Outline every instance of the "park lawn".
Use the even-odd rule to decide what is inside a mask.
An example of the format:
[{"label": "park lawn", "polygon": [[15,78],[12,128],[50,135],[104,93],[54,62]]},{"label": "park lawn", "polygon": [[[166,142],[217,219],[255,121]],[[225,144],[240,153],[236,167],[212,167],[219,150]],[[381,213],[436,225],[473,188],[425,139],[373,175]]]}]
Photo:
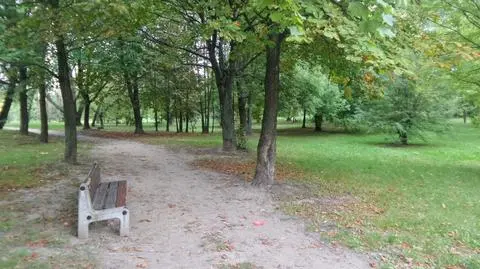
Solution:
[{"label": "park lawn", "polygon": [[63,152],[64,148],[63,139],[49,137],[50,143],[44,145],[38,141],[37,135],[22,136],[16,131],[12,131],[0,130],[0,191],[11,189],[26,188],[34,187],[43,184],[44,178],[40,176],[47,165],[59,162],[63,159]]},{"label": "park lawn", "polygon": [[[311,229],[322,233],[331,240],[356,249],[377,252],[384,268],[395,267],[401,264],[414,267],[459,268],[480,268],[480,142],[479,129],[455,122],[452,133],[429,137],[428,142],[414,140],[409,148],[385,145],[393,139],[384,135],[324,133],[315,134],[311,130],[291,129],[279,129],[278,146],[278,163],[290,165],[299,170],[303,178],[289,179],[306,184],[312,197],[356,197],[341,207],[328,210],[325,205],[308,204],[286,201],[283,207],[286,212],[304,217],[312,222]],[[158,144],[176,144],[203,147],[217,147],[221,145],[220,133],[210,135],[186,135],[142,138],[144,142]],[[250,149],[255,151],[257,136],[253,136],[248,143]],[[334,220],[337,227],[325,230],[323,225]]]}]

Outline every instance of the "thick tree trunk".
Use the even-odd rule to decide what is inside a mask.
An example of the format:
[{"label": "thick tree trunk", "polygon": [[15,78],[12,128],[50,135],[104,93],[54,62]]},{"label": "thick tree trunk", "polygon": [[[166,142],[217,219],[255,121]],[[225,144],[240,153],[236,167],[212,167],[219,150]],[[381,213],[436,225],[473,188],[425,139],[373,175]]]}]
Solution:
[{"label": "thick tree trunk", "polygon": [[144,134],[142,119],[141,115],[141,111],[139,95],[138,78],[134,74],[132,79],[126,72],[124,76],[125,78],[128,92],[132,106],[134,116],[135,126],[135,134]]},{"label": "thick tree trunk", "polygon": [[41,80],[39,86],[39,99],[40,117],[41,125],[40,129],[41,129],[39,140],[43,143],[48,143],[48,119],[46,103],[46,83],[45,72],[41,71],[42,72],[40,80]]},{"label": "thick tree trunk", "polygon": [[323,118],[323,114],[321,113],[316,113],[314,117],[315,125],[315,131],[322,131]]},{"label": "thick tree trunk", "polygon": [[[223,150],[226,151],[233,151],[235,148],[235,130],[234,121],[233,98],[233,81],[235,73],[235,70],[237,63],[233,56],[228,58],[228,69],[226,66],[226,56],[223,49],[225,45],[222,39],[218,40],[217,32],[215,32],[211,39],[207,43],[209,57],[215,76],[215,80],[219,95],[220,113],[220,124],[222,128]],[[235,48],[235,41],[230,41],[230,55]],[[217,52],[217,46],[218,48],[218,55]]]},{"label": "thick tree trunk", "polygon": [[27,84],[27,69],[25,66],[21,66],[19,70],[19,76],[20,90],[19,94],[20,114],[20,134],[24,135],[28,135],[28,128],[29,120],[28,105]]},{"label": "thick tree trunk", "polygon": [[4,126],[8,118],[8,115],[13,101],[13,97],[15,92],[16,83],[15,85],[15,79],[9,78],[10,81],[7,87],[7,90],[5,98],[3,104],[2,109],[0,112],[0,131]]},{"label": "thick tree trunk", "polygon": [[189,131],[189,119],[188,112],[186,112],[185,115],[185,132],[188,133]]},{"label": "thick tree trunk", "polygon": [[304,107],[303,112],[303,117],[302,128],[306,128],[306,117],[307,111]]},{"label": "thick tree trunk", "polygon": [[221,101],[220,107],[222,132],[223,144],[223,150],[228,152],[229,151],[234,151],[236,142],[235,135],[234,117],[233,102],[233,77],[227,77],[225,82],[220,85],[219,95],[221,95],[220,101]]},{"label": "thick tree trunk", "polygon": [[85,96],[83,96],[84,100],[84,106],[85,104],[84,111],[84,116],[83,129],[86,130],[90,129],[90,125],[89,121],[90,111],[91,102],[89,98],[88,94]]},{"label": "thick tree trunk", "polygon": [[265,89],[265,99],[261,133],[257,149],[257,162],[255,174],[252,184],[258,186],[265,186],[273,184],[275,176],[276,146],[276,137],[277,115],[278,99],[280,83],[279,79],[280,67],[280,59],[281,45],[285,34],[275,33],[269,35],[269,40],[271,43],[266,46],[266,68],[264,85]]},{"label": "thick tree trunk", "polygon": [[55,43],[57,52],[58,71],[59,83],[63,101],[64,122],[65,130],[65,149],[64,158],[67,163],[74,164],[77,162],[77,143],[76,120],[76,106],[70,82],[69,68],[68,63],[68,57],[63,38],[64,37],[59,36]]}]

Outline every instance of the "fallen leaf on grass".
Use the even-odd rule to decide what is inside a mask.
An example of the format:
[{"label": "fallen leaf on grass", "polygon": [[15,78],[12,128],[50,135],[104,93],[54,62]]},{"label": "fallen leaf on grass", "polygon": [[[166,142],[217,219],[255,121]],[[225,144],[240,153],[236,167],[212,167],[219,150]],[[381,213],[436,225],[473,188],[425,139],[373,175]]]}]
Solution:
[{"label": "fallen leaf on grass", "polygon": [[39,240],[30,242],[28,242],[25,244],[29,247],[35,248],[38,247],[44,247],[48,244],[48,240],[44,239]]},{"label": "fallen leaf on grass", "polygon": [[40,255],[38,253],[34,252],[29,256],[27,256],[22,259],[25,261],[32,261],[37,259]]}]

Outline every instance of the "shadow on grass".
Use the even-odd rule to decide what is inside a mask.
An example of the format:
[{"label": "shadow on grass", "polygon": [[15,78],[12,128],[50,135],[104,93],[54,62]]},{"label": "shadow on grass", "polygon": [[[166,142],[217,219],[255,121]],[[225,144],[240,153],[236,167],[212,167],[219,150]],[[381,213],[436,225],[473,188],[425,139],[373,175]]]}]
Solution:
[{"label": "shadow on grass", "polygon": [[321,136],[340,135],[338,134],[345,135],[360,135],[364,134],[364,132],[357,130],[346,130],[342,128],[331,128],[325,129],[321,131],[316,131],[312,128],[293,128],[278,129],[276,133],[280,136],[295,136],[300,137],[317,136]]}]

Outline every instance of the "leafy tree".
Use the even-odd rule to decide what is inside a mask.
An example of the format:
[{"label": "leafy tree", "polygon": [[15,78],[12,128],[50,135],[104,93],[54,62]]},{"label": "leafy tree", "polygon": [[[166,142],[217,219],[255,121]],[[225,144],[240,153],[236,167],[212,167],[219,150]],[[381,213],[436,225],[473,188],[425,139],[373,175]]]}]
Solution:
[{"label": "leafy tree", "polygon": [[406,145],[411,137],[416,135],[424,138],[423,134],[427,131],[440,131],[445,129],[446,125],[446,120],[453,115],[452,106],[448,104],[447,98],[433,89],[419,89],[414,81],[408,79],[404,78],[397,78],[392,84],[388,86],[382,99],[371,101],[365,109],[364,116],[367,122],[372,128],[395,133],[402,144]]}]

